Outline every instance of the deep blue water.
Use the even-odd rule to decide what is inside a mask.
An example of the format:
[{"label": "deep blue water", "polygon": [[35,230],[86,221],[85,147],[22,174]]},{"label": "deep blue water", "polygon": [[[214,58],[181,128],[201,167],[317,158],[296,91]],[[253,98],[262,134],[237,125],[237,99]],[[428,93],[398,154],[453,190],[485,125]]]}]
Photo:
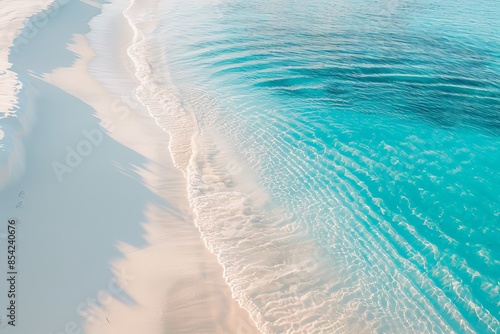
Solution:
[{"label": "deep blue water", "polygon": [[[314,242],[327,253],[314,284],[295,283],[300,289],[283,286],[279,307],[251,293],[244,294],[260,312],[259,319],[267,332],[368,332],[389,333],[457,332],[500,333],[500,179],[499,175],[500,95],[500,2],[489,0],[464,3],[450,0],[418,1],[255,1],[171,1],[162,8],[162,19],[155,36],[165,47],[163,60],[185,106],[194,113],[201,129],[216,128],[254,172],[259,183],[271,196],[270,202],[286,211],[285,224],[298,224]],[[306,316],[287,306],[287,302],[313,311]],[[272,234],[275,226],[270,224],[266,233]],[[240,280],[256,280],[250,274]],[[224,266],[224,250],[220,259]]]}]

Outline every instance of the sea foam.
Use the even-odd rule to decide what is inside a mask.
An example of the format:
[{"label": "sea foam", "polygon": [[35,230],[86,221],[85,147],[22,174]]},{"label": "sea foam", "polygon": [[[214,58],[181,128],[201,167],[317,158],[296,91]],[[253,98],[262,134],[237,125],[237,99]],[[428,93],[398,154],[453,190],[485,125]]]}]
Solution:
[{"label": "sea foam", "polygon": [[[128,51],[134,60],[141,83],[137,93],[159,125],[171,135],[170,149],[178,167],[186,173],[190,203],[203,239],[225,269],[225,277],[239,303],[247,309],[261,330],[266,333],[329,332],[495,332],[500,326],[494,310],[499,288],[493,274],[498,266],[492,236],[499,232],[491,222],[498,218],[495,190],[487,180],[496,180],[493,161],[484,160],[496,147],[497,108],[487,107],[498,100],[494,55],[479,40],[476,45],[463,35],[462,27],[420,4],[382,9],[364,7],[364,2],[341,3],[316,0],[307,5],[278,2],[266,4],[241,1],[165,2],[158,7],[136,3],[126,12],[136,30],[136,41]],[[428,19],[441,30],[446,36],[429,37],[418,25]],[[454,17],[464,14],[454,10],[451,1],[443,0],[438,4]],[[474,27],[484,36],[492,36],[490,25],[481,23]],[[470,15],[492,21],[483,7]],[[455,62],[444,61],[457,53]]]}]

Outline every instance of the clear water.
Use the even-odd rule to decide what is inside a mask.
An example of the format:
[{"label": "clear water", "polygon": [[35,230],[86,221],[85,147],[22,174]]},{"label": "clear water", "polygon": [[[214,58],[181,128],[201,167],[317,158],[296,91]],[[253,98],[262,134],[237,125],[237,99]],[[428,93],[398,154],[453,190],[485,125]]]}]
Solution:
[{"label": "clear water", "polygon": [[[175,105],[195,117],[194,154],[187,168],[191,200],[203,238],[219,258],[235,296],[265,333],[319,333],[352,332],[399,333],[500,332],[500,179],[499,175],[500,111],[500,2],[493,0],[462,2],[449,0],[399,1],[346,1],[216,0],[212,1],[168,1],[153,15],[160,19],[149,39],[150,45],[162,45],[161,56],[151,57],[149,65],[158,75],[156,84],[176,94]],[[158,121],[172,126],[172,99],[156,115]]]}]

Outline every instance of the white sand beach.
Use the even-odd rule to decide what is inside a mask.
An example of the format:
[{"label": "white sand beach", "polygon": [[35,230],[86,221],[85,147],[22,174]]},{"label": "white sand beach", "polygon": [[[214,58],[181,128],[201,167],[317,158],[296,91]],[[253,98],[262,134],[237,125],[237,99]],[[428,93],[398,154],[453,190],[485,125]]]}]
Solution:
[{"label": "white sand beach", "polygon": [[[19,48],[13,59],[14,71],[23,71],[24,88],[36,92],[35,111],[36,119],[30,133],[23,139],[26,161],[24,174],[0,190],[1,234],[5,237],[7,219],[17,217],[17,290],[15,327],[6,324],[7,319],[2,315],[2,333],[93,333],[258,333],[246,312],[233,300],[229,286],[224,281],[222,268],[214,255],[207,250],[194,223],[186,196],[186,179],[173,164],[168,148],[169,138],[140,105],[131,108],[93,78],[88,69],[88,64],[96,55],[88,43],[89,21],[101,12],[102,4],[95,1],[74,0],[63,6],[36,35]],[[120,11],[108,19],[115,24],[105,37],[119,55],[116,62],[117,75],[129,78],[124,86],[135,84],[126,50],[133,36]],[[3,309],[7,303],[5,291],[1,291],[0,300]]]},{"label": "white sand beach", "polygon": [[0,0],[0,275],[0,334],[161,334],[500,333],[500,211],[500,33],[498,0],[367,1],[125,0]]}]

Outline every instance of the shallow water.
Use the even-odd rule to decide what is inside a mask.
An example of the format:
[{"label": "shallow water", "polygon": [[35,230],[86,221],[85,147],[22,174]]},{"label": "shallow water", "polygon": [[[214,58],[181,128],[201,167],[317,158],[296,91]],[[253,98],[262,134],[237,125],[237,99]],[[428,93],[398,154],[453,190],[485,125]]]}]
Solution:
[{"label": "shallow water", "polygon": [[354,2],[312,0],[308,2],[218,0],[214,1],[170,1],[153,13],[146,8],[134,10],[134,22],[148,22],[150,30],[143,45],[134,49],[140,72],[146,74],[138,93],[160,125],[172,134],[171,151],[188,178],[190,199],[203,238],[225,268],[225,275],[237,300],[247,309],[264,333],[374,332],[379,333],[466,332],[495,333],[499,331],[500,270],[499,167],[500,101],[500,26],[495,22],[500,14],[500,6],[493,0],[464,4],[448,0],[411,2],[402,1]]}]

